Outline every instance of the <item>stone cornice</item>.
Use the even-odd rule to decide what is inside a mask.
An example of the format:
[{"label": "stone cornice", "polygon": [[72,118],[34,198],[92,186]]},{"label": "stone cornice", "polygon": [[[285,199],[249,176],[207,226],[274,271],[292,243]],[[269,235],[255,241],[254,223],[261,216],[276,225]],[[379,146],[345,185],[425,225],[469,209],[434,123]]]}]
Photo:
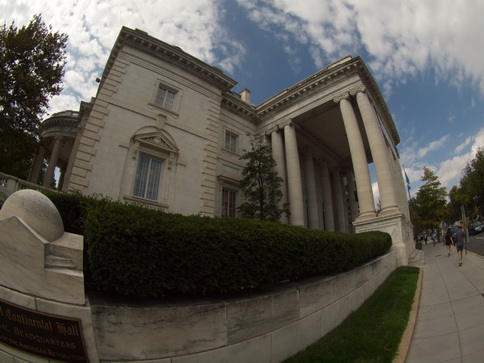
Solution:
[{"label": "stone cornice", "polygon": [[120,32],[110,55],[101,80],[102,85],[119,52],[125,44],[140,51],[177,66],[216,86],[224,92],[229,90],[234,87],[237,83],[229,77],[224,74],[220,69],[205,63],[185,52],[178,47],[172,46],[149,35],[145,32],[137,29],[133,30],[123,26]]},{"label": "stone cornice", "polygon": [[222,102],[222,106],[227,108],[234,112],[238,113],[243,116],[249,119],[256,124],[259,122],[255,109],[255,107],[243,101],[239,97],[235,95],[231,92],[227,92],[223,95]]},{"label": "stone cornice", "polygon": [[337,96],[333,101],[338,102],[343,97],[356,94],[356,92],[365,91],[383,116],[385,123],[396,146],[400,141],[393,119],[384,99],[372,75],[360,57],[351,58],[347,57],[327,67],[305,79],[291,87],[287,88],[263,103],[256,107],[256,111],[257,117],[262,119],[275,113],[281,112],[289,106],[321,91],[338,82],[357,73],[363,83],[356,88]]},{"label": "stone cornice", "polygon": [[65,111],[54,114],[49,118],[48,118],[41,123],[39,127],[39,130],[41,133],[52,127],[57,126],[64,126],[77,128],[79,121],[79,113],[72,111]]},{"label": "stone cornice", "polygon": [[349,61],[338,65],[331,65],[316,73],[296,84],[284,90],[270,99],[257,106],[257,115],[262,118],[268,116],[273,113],[278,112],[297,102],[307,97],[319,92],[344,78],[356,73],[357,73],[357,64],[353,60],[357,58],[349,59]]}]

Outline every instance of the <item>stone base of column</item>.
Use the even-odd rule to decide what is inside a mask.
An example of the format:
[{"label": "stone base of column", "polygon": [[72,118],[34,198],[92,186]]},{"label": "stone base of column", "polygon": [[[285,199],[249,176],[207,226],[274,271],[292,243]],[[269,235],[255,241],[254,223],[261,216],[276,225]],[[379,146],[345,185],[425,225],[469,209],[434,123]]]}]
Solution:
[{"label": "stone base of column", "polygon": [[392,206],[386,207],[385,208],[381,210],[378,214],[378,216],[392,216],[398,214],[402,213],[401,212],[398,206],[396,205]]},{"label": "stone base of column", "polygon": [[357,233],[372,231],[380,231],[389,233],[392,239],[392,249],[396,251],[397,261],[397,266],[404,266],[408,265],[409,258],[411,254],[415,249],[415,243],[413,237],[413,231],[411,223],[404,215],[404,214],[398,211],[399,212],[387,215],[378,214],[378,216],[372,219],[360,220],[358,217],[353,224]]},{"label": "stone base of column", "polygon": [[360,213],[353,223],[353,225],[365,222],[365,221],[372,220],[376,218],[376,212],[367,212],[365,213]]}]

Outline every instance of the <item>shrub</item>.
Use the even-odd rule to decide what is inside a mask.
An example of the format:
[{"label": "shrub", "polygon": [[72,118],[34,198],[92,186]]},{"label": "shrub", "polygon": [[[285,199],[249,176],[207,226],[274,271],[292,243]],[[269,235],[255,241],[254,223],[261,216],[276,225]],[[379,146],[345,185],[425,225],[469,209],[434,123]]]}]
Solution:
[{"label": "shrub", "polygon": [[158,297],[173,293],[194,295],[227,294],[272,287],[284,281],[291,281],[311,276],[337,273],[351,269],[387,252],[392,244],[388,233],[372,232],[361,234],[347,234],[306,229],[272,222],[238,218],[214,218],[166,213],[136,205],[122,203],[68,193],[54,198],[54,202],[66,216],[64,223],[80,229],[85,238],[85,264],[92,286],[98,290],[130,296]]}]

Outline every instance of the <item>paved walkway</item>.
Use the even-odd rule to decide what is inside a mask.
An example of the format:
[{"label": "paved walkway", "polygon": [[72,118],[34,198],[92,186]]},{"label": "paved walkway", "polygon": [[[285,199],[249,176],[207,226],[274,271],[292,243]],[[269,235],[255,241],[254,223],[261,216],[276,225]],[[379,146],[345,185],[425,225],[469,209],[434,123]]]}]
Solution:
[{"label": "paved walkway", "polygon": [[484,257],[470,252],[464,254],[463,267],[459,267],[455,246],[451,250],[451,257],[447,256],[446,246],[439,243],[435,247],[430,243],[423,247],[425,260],[419,307],[415,327],[406,360],[407,363],[422,362],[484,362]]}]

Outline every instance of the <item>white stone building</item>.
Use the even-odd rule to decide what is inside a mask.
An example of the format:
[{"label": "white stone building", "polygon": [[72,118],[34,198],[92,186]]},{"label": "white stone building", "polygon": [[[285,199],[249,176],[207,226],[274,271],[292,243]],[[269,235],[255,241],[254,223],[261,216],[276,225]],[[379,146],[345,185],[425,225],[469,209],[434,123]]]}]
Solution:
[{"label": "white stone building", "polygon": [[[284,198],[290,205],[291,215],[285,223],[330,231],[353,232],[380,230],[389,232],[392,236],[400,264],[406,264],[414,247],[406,194],[397,148],[399,137],[390,113],[375,81],[361,58],[345,57],[258,105],[250,105],[250,92],[245,89],[238,95],[230,90],[237,84],[220,70],[199,60],[175,46],[168,45],[142,31],[122,28],[100,80],[97,95],[88,103],[83,102],[79,112],[57,113],[43,124],[43,136],[47,146],[39,155],[38,161],[46,157],[50,160],[46,180],[52,180],[55,165],[62,169],[61,186],[63,190],[77,189],[86,194],[98,193],[117,199],[142,203],[176,213],[215,216],[232,216],[242,197],[238,185],[244,165],[239,158],[243,150],[250,148],[251,135],[265,135],[271,143],[279,174],[285,181],[283,186]],[[369,169],[370,162],[374,164],[380,195],[381,211],[375,208]],[[30,181],[38,179],[39,162],[32,170]],[[72,128],[73,121],[78,123],[77,134]]]}]

